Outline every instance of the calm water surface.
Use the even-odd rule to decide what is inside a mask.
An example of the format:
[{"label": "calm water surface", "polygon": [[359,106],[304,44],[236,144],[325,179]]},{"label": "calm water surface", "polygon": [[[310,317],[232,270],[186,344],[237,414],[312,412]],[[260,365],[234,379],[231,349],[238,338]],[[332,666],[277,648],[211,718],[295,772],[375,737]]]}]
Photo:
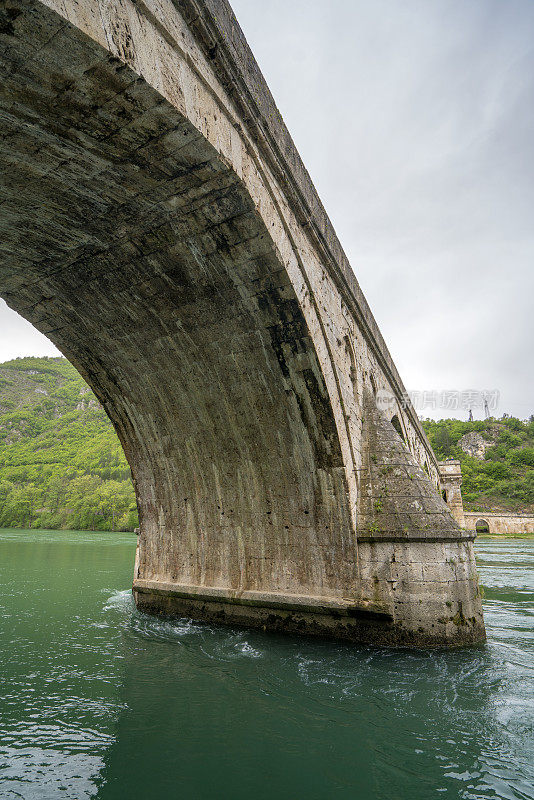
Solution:
[{"label": "calm water surface", "polygon": [[315,799],[330,798],[426,800],[430,798],[534,798],[533,734],[534,614],[534,540],[478,540],[477,549],[489,639],[487,646],[450,652],[380,650],[225,629],[183,621],[172,624],[136,613],[129,594],[136,537],[128,534],[14,531],[0,531],[0,798],[103,800],[179,798],[185,800]]}]

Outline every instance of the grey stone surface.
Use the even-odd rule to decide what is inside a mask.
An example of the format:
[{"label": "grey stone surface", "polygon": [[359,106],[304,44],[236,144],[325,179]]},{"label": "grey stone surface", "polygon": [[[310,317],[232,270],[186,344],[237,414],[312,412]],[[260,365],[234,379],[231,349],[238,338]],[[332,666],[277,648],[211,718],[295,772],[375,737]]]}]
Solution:
[{"label": "grey stone surface", "polygon": [[[0,207],[0,295],[60,348],[90,384],[116,428],[133,472],[140,515],[139,551],[135,569],[135,594],[140,608],[364,641],[445,644],[481,640],[484,634],[471,544],[439,499],[439,467],[354,276],[229,7],[223,2],[101,0],[0,0],[0,112],[2,116]],[[378,389],[392,394],[389,418],[398,417],[404,443],[371,398]],[[352,609],[355,618],[338,623],[340,608]],[[323,609],[310,610],[311,598],[323,598]]]},{"label": "grey stone surface", "polygon": [[362,594],[391,609],[400,641],[410,642],[416,633],[426,642],[474,643],[484,637],[484,626],[472,542],[474,537],[460,528],[439,493],[391,424],[377,408],[370,391],[364,393],[362,448],[362,458],[359,479],[358,534]]}]

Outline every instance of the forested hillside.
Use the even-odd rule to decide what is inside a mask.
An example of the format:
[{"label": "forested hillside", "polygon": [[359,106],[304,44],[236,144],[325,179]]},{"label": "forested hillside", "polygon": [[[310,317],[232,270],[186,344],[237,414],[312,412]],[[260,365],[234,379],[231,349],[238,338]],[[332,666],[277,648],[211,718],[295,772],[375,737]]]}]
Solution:
[{"label": "forested hillside", "polygon": [[117,437],[106,414],[78,373],[64,358],[22,358],[0,364],[0,527],[28,527],[111,530],[133,530],[137,525],[137,512],[130,471]]},{"label": "forested hillside", "polygon": [[466,510],[508,510],[516,512],[530,512],[534,510],[534,415],[527,422],[505,415],[501,418],[482,421],[464,422],[452,419],[421,422],[439,460],[458,458],[461,462],[463,479],[462,492]]}]

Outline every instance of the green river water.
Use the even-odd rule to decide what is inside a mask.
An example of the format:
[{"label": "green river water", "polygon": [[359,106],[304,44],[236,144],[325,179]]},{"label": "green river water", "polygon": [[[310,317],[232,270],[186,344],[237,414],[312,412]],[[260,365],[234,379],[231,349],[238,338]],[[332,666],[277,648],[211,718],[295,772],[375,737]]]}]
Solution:
[{"label": "green river water", "polygon": [[534,674],[534,540],[479,540],[476,545],[481,582],[484,587],[488,645],[455,651],[418,651],[366,648],[202,625],[185,620],[172,623],[136,613],[129,594],[136,538],[129,534],[0,530],[0,799],[137,800],[232,800],[353,798],[357,800],[426,800],[430,798],[534,798],[533,678]]}]

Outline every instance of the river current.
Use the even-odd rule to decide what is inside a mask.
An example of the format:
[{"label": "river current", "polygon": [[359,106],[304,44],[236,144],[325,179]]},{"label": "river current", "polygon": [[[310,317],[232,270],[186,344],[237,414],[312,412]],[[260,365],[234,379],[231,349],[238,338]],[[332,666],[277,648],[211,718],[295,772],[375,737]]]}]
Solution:
[{"label": "river current", "polygon": [[432,797],[515,800],[534,797],[534,540],[477,540],[476,547],[488,635],[487,645],[456,651],[420,651],[367,648],[177,621],[163,621],[136,613],[130,591],[136,537],[128,534],[0,530],[0,800],[87,800],[164,800],[335,799],[374,800],[427,800]]}]

